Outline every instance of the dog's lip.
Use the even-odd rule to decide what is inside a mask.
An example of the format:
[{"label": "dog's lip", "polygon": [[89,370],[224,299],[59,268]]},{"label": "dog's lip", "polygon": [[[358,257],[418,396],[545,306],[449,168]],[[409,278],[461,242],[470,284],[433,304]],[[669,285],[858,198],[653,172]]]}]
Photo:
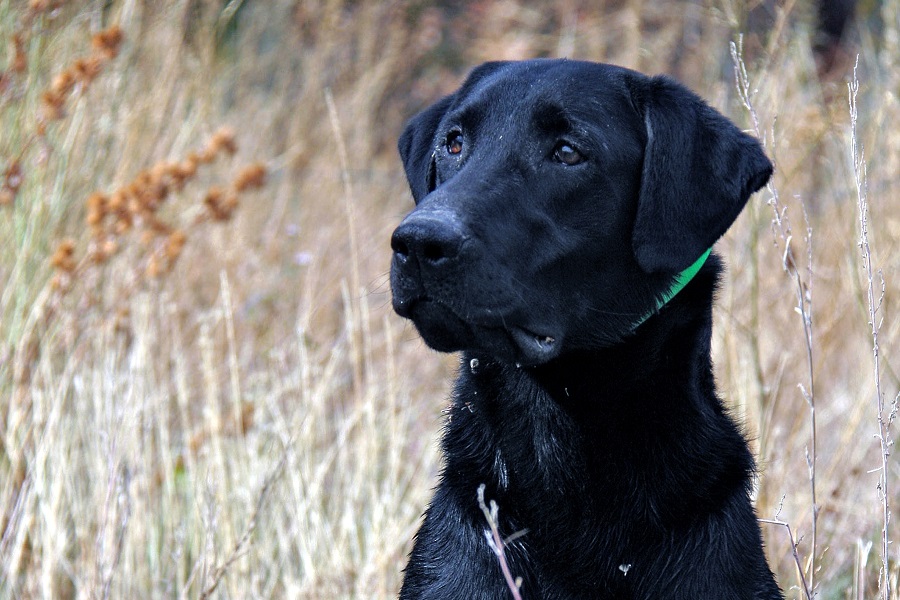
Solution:
[{"label": "dog's lip", "polygon": [[[465,318],[452,306],[436,298],[425,295],[409,298],[395,298],[394,307],[397,313],[406,318],[413,318],[416,306],[431,304],[439,306],[471,329],[476,347],[479,338],[478,331],[488,332],[492,334],[499,334],[508,339],[511,346],[512,354],[511,361],[520,366],[534,366],[545,363],[559,355],[562,344],[562,335],[545,331],[546,330],[511,324],[511,318],[494,315],[488,320]],[[489,347],[459,348],[463,350],[473,350],[477,349],[491,351]]]},{"label": "dog's lip", "polygon": [[548,362],[560,354],[561,344],[561,336],[538,333],[522,327],[509,327],[508,331],[513,342],[518,349],[521,357],[520,366],[534,366]]}]

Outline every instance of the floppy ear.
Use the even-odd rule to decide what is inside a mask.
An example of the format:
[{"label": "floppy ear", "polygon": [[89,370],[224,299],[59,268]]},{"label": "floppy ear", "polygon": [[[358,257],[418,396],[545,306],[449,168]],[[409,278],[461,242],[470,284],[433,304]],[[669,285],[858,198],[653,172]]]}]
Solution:
[{"label": "floppy ear", "polygon": [[632,240],[636,259],[645,272],[678,272],[688,267],[720,238],[736,218],[752,194],[766,184],[774,169],[757,140],[738,129],[735,125],[681,85],[663,76],[648,79],[645,86],[636,92],[636,100],[643,113],[647,139],[644,155],[641,186]]},{"label": "floppy ear", "polygon": [[435,189],[435,165],[434,158],[436,129],[455,97],[451,95],[440,100],[415,116],[408,121],[398,141],[398,147],[414,200],[417,204],[422,198]]}]

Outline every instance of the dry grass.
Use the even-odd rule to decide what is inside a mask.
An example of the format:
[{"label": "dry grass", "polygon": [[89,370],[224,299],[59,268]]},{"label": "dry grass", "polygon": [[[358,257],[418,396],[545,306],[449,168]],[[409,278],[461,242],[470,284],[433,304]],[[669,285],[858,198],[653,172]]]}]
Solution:
[{"label": "dry grass", "polygon": [[[881,34],[862,29],[855,141],[865,152],[865,188],[880,378],[876,385],[866,275],[859,243],[860,215],[846,83],[851,72],[824,83],[817,79],[807,15],[790,2],[761,29],[741,2],[471,2],[439,5],[411,2],[274,1],[267,3],[115,0],[103,3],[0,0],[0,110],[0,598],[212,597],[381,598],[395,597],[406,552],[439,465],[435,442],[454,358],[431,354],[389,309],[387,238],[410,202],[393,145],[404,118],[458,83],[468,67],[486,59],[560,55],[614,62],[649,72],[673,72],[740,123],[755,125],[737,90],[728,43],[753,26],[744,43],[749,102],[778,173],[718,247],[729,265],[716,314],[715,355],[722,391],[755,440],[762,468],[757,501],[761,517],[790,524],[804,581],[822,598],[876,598],[881,588],[883,507],[898,507],[897,460],[881,460],[878,416],[887,422],[900,384],[898,290],[900,132],[898,2],[883,2]],[[806,597],[785,527],[764,523],[771,562],[790,597]],[[897,549],[889,545],[888,574],[897,590]],[[887,538],[897,539],[897,522],[890,521]]]}]

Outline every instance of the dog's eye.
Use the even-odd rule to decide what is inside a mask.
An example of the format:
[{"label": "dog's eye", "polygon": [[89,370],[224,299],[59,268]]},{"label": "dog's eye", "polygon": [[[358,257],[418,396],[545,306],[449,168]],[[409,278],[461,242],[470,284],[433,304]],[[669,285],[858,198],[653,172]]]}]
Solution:
[{"label": "dog's eye", "polygon": [[557,146],[554,152],[554,157],[557,161],[570,166],[574,166],[584,161],[583,155],[571,145],[565,142],[560,142]]},{"label": "dog's eye", "polygon": [[448,153],[452,155],[458,155],[461,153],[463,144],[461,131],[452,131],[447,135],[446,142],[446,148]]}]

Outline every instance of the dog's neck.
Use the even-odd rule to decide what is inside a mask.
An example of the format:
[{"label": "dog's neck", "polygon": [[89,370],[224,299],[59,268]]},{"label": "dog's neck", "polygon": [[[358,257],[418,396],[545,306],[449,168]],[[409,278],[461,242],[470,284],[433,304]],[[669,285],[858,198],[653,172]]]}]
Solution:
[{"label": "dog's neck", "polygon": [[[737,464],[738,485],[742,485],[753,465],[736,429],[726,436],[735,446],[726,450],[707,447],[706,435],[712,430],[733,429],[715,392],[710,354],[712,297],[718,277],[719,262],[711,259],[682,291],[624,342],[612,347],[568,353],[553,362],[534,368],[518,368],[481,358],[478,370],[463,374],[458,383],[463,396],[480,400],[466,409],[483,413],[501,446],[512,452],[526,448],[539,448],[547,455],[531,464],[543,465],[543,476],[555,481],[556,489],[575,493],[581,484],[576,481],[556,481],[559,474],[574,472],[596,477],[607,477],[590,465],[605,465],[614,472],[622,469],[638,478],[648,475],[625,468],[638,448],[664,446],[669,448],[662,462],[674,461],[679,464],[706,464],[717,451],[722,461]],[[706,489],[721,476],[721,464],[697,479],[683,482],[686,487],[660,501],[656,506],[670,506],[674,516],[692,496],[691,485]],[[610,489],[628,490],[634,486],[633,480],[609,482]],[[558,469],[548,466],[560,461],[580,464],[579,468]],[[527,455],[509,457],[510,464],[529,464]],[[464,412],[459,422],[454,418],[452,425],[464,427],[469,415]],[[632,366],[639,363],[645,367],[636,371]],[[520,440],[535,440],[523,447]],[[644,465],[652,471],[660,465]],[[649,497],[644,505],[654,505]]]},{"label": "dog's neck", "polygon": [[[600,525],[611,527],[628,513],[628,522],[678,523],[700,509],[698,502],[715,502],[749,484],[753,462],[743,440],[716,395],[710,355],[712,299],[721,266],[712,258],[682,291],[623,342],[607,348],[570,352],[545,365],[529,368],[501,363],[477,354],[467,354],[457,386],[457,403],[449,414],[447,438],[466,440],[465,447],[446,445],[447,473],[476,471],[486,481],[497,480],[496,494],[515,493],[518,502],[543,507],[534,513],[579,510],[594,514]],[[684,472],[684,465],[696,465],[683,478],[660,490],[645,484],[665,472]],[[586,481],[600,482],[610,495],[602,499],[580,496]],[[639,459],[653,448],[665,448],[652,463]],[[725,440],[722,445],[710,446],[710,439]],[[508,471],[505,465],[519,465],[518,472]]]},{"label": "dog's neck", "polygon": [[[712,323],[711,307],[721,268],[719,260],[707,253],[692,267],[693,271],[660,304],[659,308],[649,314],[621,341],[613,346],[567,353],[550,363],[533,369],[532,373],[537,382],[577,381],[584,389],[584,400],[609,398],[613,402],[621,395],[630,396],[653,391],[655,385],[670,387],[673,376],[679,379],[679,373],[710,370],[710,347]],[[547,386],[546,391],[563,404],[573,397],[574,389],[563,390],[562,396],[558,391]],[[628,379],[629,374],[636,374],[640,379]],[[634,370],[634,364],[640,364],[642,369]]]},{"label": "dog's neck", "polygon": [[657,299],[657,303],[653,310],[649,311],[640,318],[632,327],[632,332],[638,328],[652,316],[656,314],[681,291],[684,287],[690,283],[704,265],[712,252],[712,247],[703,253],[697,260],[675,276],[670,286],[664,294]]}]

